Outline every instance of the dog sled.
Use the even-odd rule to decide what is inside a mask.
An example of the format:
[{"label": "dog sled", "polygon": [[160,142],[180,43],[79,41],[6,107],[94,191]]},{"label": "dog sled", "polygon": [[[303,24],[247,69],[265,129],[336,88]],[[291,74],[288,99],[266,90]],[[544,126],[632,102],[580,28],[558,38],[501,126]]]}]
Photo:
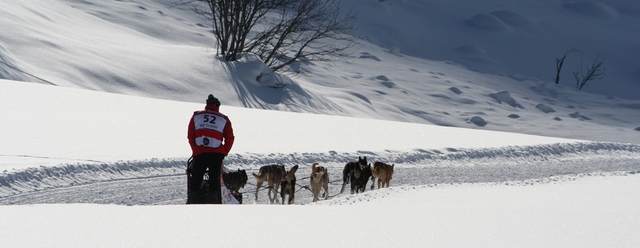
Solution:
[{"label": "dog sled", "polygon": [[[238,172],[228,172],[225,166],[221,165],[221,175],[220,182],[216,182],[221,184],[221,192],[222,204],[242,204],[243,195],[237,190],[240,190],[238,186],[243,187],[246,182],[246,172],[243,170],[238,170]],[[200,186],[200,192],[197,204],[211,204],[209,195],[210,193],[210,183],[214,183],[209,181],[209,169],[207,169],[203,178],[202,184]],[[187,167],[186,171],[187,177],[187,193],[190,194],[193,175],[192,173],[193,161],[193,157],[190,157],[187,162]],[[234,183],[234,177],[237,173],[240,177],[240,182],[245,181],[240,185],[236,185],[239,183]],[[244,178],[242,178],[242,173],[244,173]]]}]

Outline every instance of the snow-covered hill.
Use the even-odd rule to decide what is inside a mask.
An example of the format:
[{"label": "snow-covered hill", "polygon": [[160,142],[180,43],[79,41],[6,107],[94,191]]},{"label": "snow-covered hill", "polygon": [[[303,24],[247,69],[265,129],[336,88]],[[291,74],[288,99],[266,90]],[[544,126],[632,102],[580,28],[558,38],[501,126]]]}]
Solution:
[{"label": "snow-covered hill", "polygon": [[[351,61],[331,63],[305,62],[273,78],[287,87],[272,90],[254,79],[267,68],[251,54],[232,64],[216,58],[210,27],[186,6],[166,7],[172,0],[34,0],[0,2],[0,177],[0,247],[192,247],[211,246],[239,247],[272,246],[350,247],[357,246],[430,247],[638,247],[640,197],[636,193],[640,183],[640,101],[638,97],[638,2],[618,0],[582,1],[443,1],[351,1],[358,12],[362,45]],[[295,205],[280,207],[267,204],[264,189],[254,201],[255,180],[249,175],[244,206],[183,206],[186,197],[184,168],[190,152],[185,134],[191,112],[203,108],[205,96],[212,93],[222,100],[221,111],[232,119],[237,141],[225,163],[231,170],[242,168],[251,173],[266,164],[300,165]],[[370,190],[358,195],[339,194],[341,167],[360,156],[397,165],[390,189]],[[598,54],[605,58],[606,79],[592,82],[584,91],[575,90],[570,75],[581,59],[588,61]],[[305,185],[313,161],[330,168],[330,199],[313,204]],[[584,50],[583,56],[570,56],[560,85],[553,85],[554,59],[572,46]]]},{"label": "snow-covered hill", "polygon": [[[173,0],[99,1],[35,1],[2,3],[0,43],[0,77],[10,79],[171,100],[201,102],[203,94],[214,93],[228,106],[314,113],[540,135],[567,138],[638,143],[640,139],[640,100],[626,100],[616,96],[639,96],[637,62],[633,59],[639,52],[635,43],[640,20],[634,14],[639,4],[630,1],[582,2],[571,3],[559,1],[527,1],[516,4],[496,0],[470,1],[464,4],[436,1],[358,1],[354,7],[358,14],[359,33],[366,39],[354,54],[354,59],[346,62],[326,63],[313,62],[296,65],[290,72],[278,75],[275,80],[289,85],[282,89],[270,89],[254,80],[267,69],[251,55],[235,63],[224,62],[215,56],[214,42],[208,22],[193,13],[189,6],[166,7]],[[571,47],[583,49],[585,60],[597,55],[605,57],[606,79],[591,82],[583,91],[575,90],[572,73],[582,58],[569,56],[559,85],[554,85],[555,59]],[[391,46],[399,46],[400,54],[389,53]],[[592,35],[603,30],[609,35]],[[506,30],[494,30],[500,23]],[[604,18],[597,13],[610,13]]]}]

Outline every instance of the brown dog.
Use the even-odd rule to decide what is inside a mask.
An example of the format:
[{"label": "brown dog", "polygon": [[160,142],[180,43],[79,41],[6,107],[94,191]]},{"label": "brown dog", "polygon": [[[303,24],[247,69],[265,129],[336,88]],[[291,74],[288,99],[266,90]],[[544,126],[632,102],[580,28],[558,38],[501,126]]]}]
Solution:
[{"label": "brown dog", "polygon": [[325,200],[328,199],[328,192],[329,176],[328,172],[326,168],[322,166],[318,166],[319,163],[315,162],[317,163],[313,163],[311,170],[310,181],[311,190],[313,195],[313,202],[318,202],[321,189],[324,189],[324,193],[323,196]]},{"label": "brown dog", "polygon": [[[257,186],[255,194],[255,200],[258,201],[258,193],[263,183],[266,182],[269,187],[268,190],[268,196],[271,204],[272,203],[277,200],[279,203],[278,194],[278,187],[275,185],[280,185],[286,173],[285,169],[283,165],[267,165],[261,167],[258,174],[253,173],[254,178],[255,176]],[[273,192],[273,196],[271,195]]]},{"label": "brown dog", "polygon": [[289,195],[288,201],[288,204],[292,204],[294,203],[295,195],[295,190],[296,180],[295,173],[298,169],[298,165],[295,165],[291,170],[287,172],[283,180],[280,185],[281,185],[281,189],[280,193],[282,200],[282,204],[284,204],[285,195]]},{"label": "brown dog", "polygon": [[375,189],[374,188],[375,182],[375,178],[378,178],[378,189],[382,188],[387,187],[389,187],[389,183],[392,178],[392,176],[394,169],[394,164],[390,165],[387,164],[382,162],[375,162],[373,168],[371,169],[372,175],[372,181],[374,182],[371,186],[371,190]]}]

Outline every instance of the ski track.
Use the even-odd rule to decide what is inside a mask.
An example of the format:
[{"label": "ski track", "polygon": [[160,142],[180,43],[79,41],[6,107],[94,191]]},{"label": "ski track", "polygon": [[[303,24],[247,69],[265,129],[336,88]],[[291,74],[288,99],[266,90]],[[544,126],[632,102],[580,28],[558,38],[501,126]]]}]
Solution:
[{"label": "ski track", "polygon": [[[640,170],[640,145],[598,142],[579,143],[516,147],[472,149],[418,150],[407,152],[385,151],[381,152],[359,151],[355,153],[340,153],[332,151],[325,153],[263,154],[234,154],[227,157],[225,163],[229,170],[246,169],[249,179],[243,190],[244,204],[269,204],[265,185],[260,189],[258,202],[254,200],[255,180],[251,174],[258,171],[259,167],[270,164],[283,164],[288,169],[297,164],[300,168],[296,174],[298,187],[295,196],[295,204],[311,204],[311,192],[302,186],[307,186],[311,163],[318,162],[328,168],[330,177],[329,200],[321,200],[321,204],[349,204],[389,194],[394,191],[436,187],[445,184],[489,184],[524,185],[544,183],[555,183],[579,179],[584,176],[637,174]],[[14,172],[3,172],[0,176],[0,205],[15,204],[84,203],[130,205],[154,205],[183,204],[186,200],[186,158],[171,159],[153,159],[146,161],[125,161],[108,164],[102,163],[70,164],[53,167],[36,167]],[[342,183],[342,170],[345,162],[356,161],[358,156],[367,156],[369,163],[380,161],[396,165],[390,189],[370,191],[370,181],[365,192],[354,197],[350,196],[350,186],[346,185],[344,193],[339,194]]]}]

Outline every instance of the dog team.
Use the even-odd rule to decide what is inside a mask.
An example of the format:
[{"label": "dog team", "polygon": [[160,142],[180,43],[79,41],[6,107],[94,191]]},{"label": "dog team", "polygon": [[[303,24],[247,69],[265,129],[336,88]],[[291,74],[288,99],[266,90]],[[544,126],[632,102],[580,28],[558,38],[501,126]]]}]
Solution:
[{"label": "dog team", "polygon": [[[342,187],[339,193],[343,193],[344,189],[347,184],[351,183],[351,194],[364,192],[368,181],[372,180],[371,189],[373,191],[377,178],[378,189],[388,187],[394,170],[394,164],[390,165],[378,161],[373,164],[373,168],[367,161],[366,157],[359,157],[357,162],[350,162],[345,165],[343,172]],[[288,172],[283,165],[267,165],[261,167],[257,174],[253,173],[256,183],[255,200],[258,201],[258,192],[264,183],[268,186],[267,193],[270,203],[276,201],[281,202],[278,198],[278,188],[281,188],[279,193],[283,204],[285,203],[285,196],[288,196],[287,204],[294,204],[296,179],[295,173],[298,169],[298,165],[292,167]],[[313,197],[313,202],[317,202],[320,198],[329,199],[329,174],[327,168],[320,166],[317,162],[312,164],[309,179],[309,184]],[[319,194],[323,192],[322,196]]]},{"label": "dog team", "polygon": [[[226,172],[223,165],[223,161],[233,146],[235,138],[231,122],[227,116],[219,112],[220,102],[212,93],[207,96],[205,109],[194,112],[189,123],[187,135],[192,152],[192,156],[187,162],[187,204],[207,203],[221,204],[228,199],[234,202],[233,197],[242,204],[242,194],[237,191],[247,183],[247,176],[246,171],[240,169],[236,172]],[[350,162],[345,165],[343,172],[343,184],[340,192],[342,193],[346,184],[351,181],[351,194],[364,192],[369,179],[375,182],[375,178],[378,178],[378,188],[388,187],[393,173],[394,164],[390,166],[381,162],[375,162],[373,168],[368,164],[366,157],[359,157],[357,162]],[[253,173],[257,183],[255,198],[257,202],[259,190],[265,182],[268,186],[268,196],[271,203],[278,200],[278,188],[284,205],[286,195],[289,196],[287,203],[292,204],[295,199],[295,193],[297,165],[286,172],[284,165],[267,165],[260,168],[258,174]],[[316,163],[312,164],[309,182],[313,196],[313,202],[318,201],[322,190],[324,190],[322,198],[328,199],[329,177],[328,169]],[[209,181],[209,175],[216,180]],[[221,181],[219,186],[217,179]],[[371,189],[375,188],[372,183]],[[207,180],[203,179],[207,176]]]}]

